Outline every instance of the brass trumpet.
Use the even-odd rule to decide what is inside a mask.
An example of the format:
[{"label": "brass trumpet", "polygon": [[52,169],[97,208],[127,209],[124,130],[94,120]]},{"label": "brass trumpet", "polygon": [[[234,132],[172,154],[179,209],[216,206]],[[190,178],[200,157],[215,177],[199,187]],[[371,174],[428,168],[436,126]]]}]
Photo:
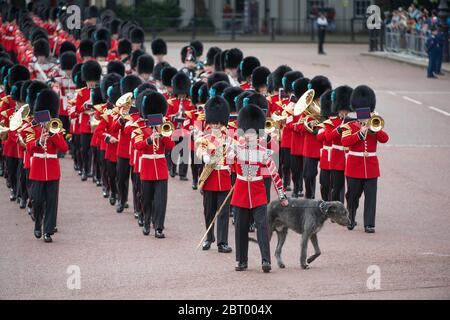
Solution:
[{"label": "brass trumpet", "polygon": [[167,121],[161,125],[159,129],[159,133],[164,137],[170,137],[175,129],[173,124],[171,122]]},{"label": "brass trumpet", "polygon": [[274,132],[276,129],[276,122],[271,118],[267,118],[265,124],[265,130],[266,134],[270,134]]},{"label": "brass trumpet", "polygon": [[57,134],[64,131],[63,125],[62,121],[58,118],[53,118],[49,121],[48,126],[48,131],[53,134]]},{"label": "brass trumpet", "polygon": [[377,132],[381,131],[384,127],[385,123],[384,119],[376,113],[372,115],[372,117],[368,120],[367,124],[369,128],[372,132]]}]

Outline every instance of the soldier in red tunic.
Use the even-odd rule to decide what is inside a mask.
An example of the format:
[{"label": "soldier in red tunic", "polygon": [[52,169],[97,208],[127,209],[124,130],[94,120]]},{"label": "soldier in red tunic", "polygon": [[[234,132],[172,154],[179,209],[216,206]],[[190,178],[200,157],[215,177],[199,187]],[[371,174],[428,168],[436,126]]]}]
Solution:
[{"label": "soldier in red tunic", "polygon": [[240,87],[244,90],[248,90],[252,89],[252,86],[251,77],[254,70],[255,69],[261,65],[259,59],[253,56],[248,56],[243,59],[239,67],[242,76],[242,80],[240,84]]},{"label": "soldier in red tunic", "polygon": [[257,230],[257,237],[262,259],[262,268],[264,272],[270,272],[271,266],[269,239],[269,232],[267,218],[267,198],[261,168],[267,168],[273,180],[274,187],[283,206],[288,206],[288,201],[283,189],[282,181],[277,173],[277,169],[266,147],[265,139],[260,139],[264,132],[266,117],[263,111],[258,106],[250,104],[239,111],[238,120],[240,138],[230,149],[227,156],[236,167],[237,177],[231,202],[236,208],[235,226],[236,234],[236,271],[246,270],[248,266],[248,233],[251,215],[253,215]]},{"label": "soldier in red tunic", "polygon": [[[227,162],[226,155],[228,149],[232,143],[233,138],[228,135],[227,125],[229,120],[229,107],[227,102],[222,96],[217,96],[208,100],[205,106],[205,112],[207,129],[201,137],[196,140],[196,151],[198,158],[203,160],[206,166],[204,170],[210,174],[203,178],[202,184],[203,202],[206,229],[209,227],[217,211],[224,202],[231,188],[230,166]],[[229,253],[233,250],[228,245],[229,205],[227,201],[219,214],[217,221],[217,241],[218,251],[222,253]],[[209,250],[212,243],[215,242],[214,227],[212,227],[209,232],[206,239],[203,244],[203,250]]]},{"label": "soldier in red tunic", "polygon": [[[56,132],[50,130],[48,122],[44,124],[35,123],[27,136],[26,151],[31,155],[30,178],[33,182],[32,192],[34,215],[36,219],[35,223],[34,234],[36,238],[41,238],[42,234],[42,220],[44,223],[44,242],[52,242],[51,234],[53,235],[56,224],[56,215],[58,203],[60,172],[59,160],[57,156],[58,152],[67,152],[68,146],[64,138],[62,131]],[[37,97],[34,107],[34,112],[48,110],[52,118],[58,118],[59,100],[58,96],[52,89],[43,89]]]},{"label": "soldier in red tunic", "polygon": [[376,100],[374,91],[368,86],[362,85],[355,88],[351,97],[351,104],[357,113],[357,121],[353,121],[344,125],[342,133],[342,145],[349,148],[345,170],[345,175],[347,178],[347,191],[346,198],[351,221],[348,228],[351,230],[357,225],[355,219],[360,197],[364,191],[365,200],[364,207],[364,227],[366,233],[375,233],[375,227],[376,204],[377,188],[377,181],[380,174],[378,158],[376,152],[378,143],[385,143],[389,140],[389,136],[384,130],[372,131],[367,123],[375,110]]},{"label": "soldier in red tunic", "polygon": [[[139,163],[139,168],[140,178],[142,182],[142,193],[144,217],[143,235],[149,235],[150,231],[150,222],[154,220],[155,232],[155,238],[165,238],[163,231],[167,204],[168,180],[168,172],[167,163],[165,159],[165,153],[166,149],[170,150],[174,147],[174,143],[170,137],[162,136],[160,130],[160,126],[147,126],[145,120],[139,124],[134,141],[134,148],[140,152]],[[141,101],[140,109],[142,118],[147,119],[149,115],[164,115],[167,111],[167,102],[162,94],[152,91],[145,91],[140,95],[145,95]]]}]

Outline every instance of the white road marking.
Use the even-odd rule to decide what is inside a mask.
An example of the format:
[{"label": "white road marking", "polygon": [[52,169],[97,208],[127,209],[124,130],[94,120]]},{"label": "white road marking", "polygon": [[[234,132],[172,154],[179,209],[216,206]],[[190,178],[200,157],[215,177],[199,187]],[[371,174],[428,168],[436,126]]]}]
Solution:
[{"label": "white road marking", "polygon": [[403,100],[404,99],[413,103],[420,105],[424,104],[421,102],[406,96],[403,96]]},{"label": "white road marking", "polygon": [[378,146],[382,148],[385,147],[389,147],[408,148],[450,148],[450,145],[439,145],[421,144],[382,144]]},{"label": "white road marking", "polygon": [[431,106],[429,106],[429,110],[430,109],[437,112],[442,114],[446,116],[450,116],[450,113],[447,112],[438,108]]},{"label": "white road marking", "polygon": [[396,95],[398,94],[393,91],[388,91],[386,92],[394,96],[398,96]]},{"label": "white road marking", "polygon": [[450,254],[443,254],[431,252],[425,252],[421,254],[424,255],[428,255],[442,257],[450,257]]}]

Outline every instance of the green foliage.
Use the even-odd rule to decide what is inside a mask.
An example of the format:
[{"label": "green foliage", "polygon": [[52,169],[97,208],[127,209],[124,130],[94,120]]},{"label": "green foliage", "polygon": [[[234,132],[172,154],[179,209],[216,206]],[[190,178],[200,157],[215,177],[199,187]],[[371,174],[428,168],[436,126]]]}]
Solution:
[{"label": "green foliage", "polygon": [[181,22],[180,17],[182,13],[182,9],[177,4],[177,0],[168,0],[160,2],[148,0],[141,2],[137,7],[118,6],[116,10],[117,15],[122,19],[127,20],[133,20],[139,23],[144,29],[149,31],[154,29],[158,31],[164,30],[168,28],[177,28]]}]

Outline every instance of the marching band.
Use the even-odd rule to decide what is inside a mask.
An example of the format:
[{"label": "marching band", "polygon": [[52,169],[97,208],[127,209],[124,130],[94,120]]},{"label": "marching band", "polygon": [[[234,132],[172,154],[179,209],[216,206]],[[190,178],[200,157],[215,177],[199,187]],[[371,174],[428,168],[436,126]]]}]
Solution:
[{"label": "marching band", "polygon": [[60,174],[59,160],[69,151],[73,159],[74,169],[84,183],[91,178],[119,214],[128,208],[130,181],[134,215],[145,236],[149,235],[153,225],[155,238],[165,238],[164,228],[169,190],[168,180],[178,175],[181,181],[188,181],[189,164],[192,172],[192,188],[202,195],[206,233],[201,243],[202,250],[209,250],[215,241],[220,254],[233,252],[228,240],[230,215],[235,227],[236,272],[247,269],[249,232],[256,230],[263,272],[269,272],[271,268],[267,207],[272,186],[283,206],[289,206],[289,197],[315,199],[318,174],[322,201],[346,201],[350,214],[349,231],[355,227],[359,199],[364,191],[364,228],[367,233],[375,232],[377,180],[380,175],[376,144],[388,142],[389,136],[383,129],[384,121],[375,111],[376,99],[374,91],[364,84],[354,88],[344,85],[333,88],[329,79],[321,74],[308,79],[299,71],[283,64],[271,72],[257,57],[247,56],[239,49],[209,48],[203,61],[203,44],[195,40],[181,50],[182,69],[178,70],[166,61],[167,43],[161,38],[153,39],[150,53],[146,52],[144,30],[134,22],[119,20],[111,9],[100,13],[97,7],[89,6],[82,30],[70,30],[67,25],[68,14],[64,6],[52,7],[32,2],[25,11],[3,3],[1,9],[0,56],[0,131],[1,145],[0,174],[6,178],[11,200],[26,208],[35,223],[34,236],[50,243],[57,230],[58,199]]}]

